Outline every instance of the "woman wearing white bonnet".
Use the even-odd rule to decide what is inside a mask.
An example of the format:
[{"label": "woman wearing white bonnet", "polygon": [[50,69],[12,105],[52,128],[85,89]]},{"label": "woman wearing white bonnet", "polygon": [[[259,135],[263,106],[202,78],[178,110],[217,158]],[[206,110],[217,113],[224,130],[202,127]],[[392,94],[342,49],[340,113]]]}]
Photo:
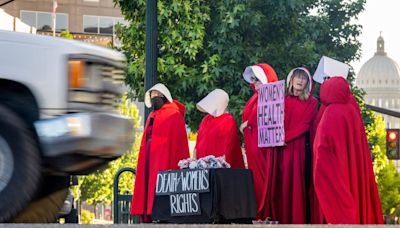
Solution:
[{"label": "woman wearing white bonnet", "polygon": [[221,89],[215,89],[200,101],[197,103],[197,107],[201,112],[208,113],[201,122],[199,127],[195,150],[196,157],[199,158],[211,155],[218,157],[224,155],[227,161],[231,166],[233,168],[244,168],[244,162],[236,123],[234,118],[227,110],[229,99],[228,93]]},{"label": "woman wearing white bonnet", "polygon": [[269,175],[264,177],[269,180],[267,189],[270,189],[271,194],[266,197],[265,204],[270,210],[268,216],[282,224],[304,224],[308,222],[307,211],[309,201],[308,198],[310,175],[307,171],[310,171],[311,166],[310,161],[311,152],[310,129],[316,115],[318,102],[312,95],[312,79],[308,70],[303,67],[298,67],[291,70],[287,77],[287,93],[284,99],[285,104],[284,113],[285,146],[279,147],[268,155],[271,162]]},{"label": "woman wearing white bonnet", "polygon": [[185,121],[184,123],[185,106],[179,102],[173,99],[168,89],[165,85],[158,83],[148,90],[145,94],[145,105],[154,110],[150,113],[146,122],[139,152],[134,192],[132,199],[131,215],[139,215],[142,223],[147,223],[152,222],[151,216],[157,177],[158,172],[162,170],[179,169],[178,162],[189,157],[189,152]]}]

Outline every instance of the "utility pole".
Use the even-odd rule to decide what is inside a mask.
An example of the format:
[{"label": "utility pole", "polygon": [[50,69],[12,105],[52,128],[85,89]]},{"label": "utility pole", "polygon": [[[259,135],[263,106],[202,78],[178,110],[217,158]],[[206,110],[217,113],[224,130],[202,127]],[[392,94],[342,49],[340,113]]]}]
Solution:
[{"label": "utility pole", "polygon": [[[146,11],[146,35],[145,54],[146,52],[145,61],[145,79],[144,83],[145,87],[144,90],[145,92],[149,89],[155,84],[157,83],[157,56],[158,52],[157,45],[158,30],[157,25],[158,27],[157,20],[157,0],[147,0]],[[145,107],[145,123],[150,112],[149,108]]]},{"label": "utility pole", "polygon": [[55,0],[53,0],[53,9],[52,14],[53,30],[53,37],[55,37],[56,29],[56,10],[58,6],[57,1]]}]

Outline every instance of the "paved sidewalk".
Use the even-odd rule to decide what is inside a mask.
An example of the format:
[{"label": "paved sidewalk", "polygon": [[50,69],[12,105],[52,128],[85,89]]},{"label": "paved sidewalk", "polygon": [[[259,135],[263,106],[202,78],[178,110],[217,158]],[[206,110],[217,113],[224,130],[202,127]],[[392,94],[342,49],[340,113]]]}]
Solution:
[{"label": "paved sidewalk", "polygon": [[383,227],[392,228],[400,226],[388,225],[257,225],[230,224],[226,224],[222,225],[216,224],[139,224],[129,225],[125,224],[117,225],[119,224],[111,225],[89,225],[67,224],[0,224],[0,228],[37,228],[41,227],[48,228],[74,228],[81,227],[102,228],[166,228],[164,227],[171,228],[173,227],[184,228],[239,228],[243,227],[248,228],[259,228],[263,227],[270,228],[317,228],[321,227],[326,228],[362,228]]}]

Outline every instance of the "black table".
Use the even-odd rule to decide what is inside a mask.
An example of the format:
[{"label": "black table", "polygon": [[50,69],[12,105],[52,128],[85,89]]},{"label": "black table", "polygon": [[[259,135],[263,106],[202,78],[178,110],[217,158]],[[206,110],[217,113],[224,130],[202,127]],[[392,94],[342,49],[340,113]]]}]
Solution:
[{"label": "black table", "polygon": [[164,223],[251,223],[256,215],[256,204],[252,174],[250,170],[244,169],[228,169],[222,168],[220,169],[210,169],[209,176],[209,192],[199,193],[200,207],[201,211],[201,215],[175,216],[171,216],[170,200],[168,195],[156,195],[154,199],[152,215],[152,219],[157,222]]}]

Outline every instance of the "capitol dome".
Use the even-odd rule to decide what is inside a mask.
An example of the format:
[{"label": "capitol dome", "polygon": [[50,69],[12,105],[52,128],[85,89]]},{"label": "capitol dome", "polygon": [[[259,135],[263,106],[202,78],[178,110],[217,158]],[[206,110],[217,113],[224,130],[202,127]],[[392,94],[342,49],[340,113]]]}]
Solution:
[{"label": "capitol dome", "polygon": [[356,83],[358,87],[365,89],[371,88],[372,89],[398,89],[400,84],[400,69],[398,65],[395,61],[388,57],[384,49],[384,40],[382,36],[379,36],[377,43],[377,51],[374,56],[365,63],[361,68],[357,76]]}]

